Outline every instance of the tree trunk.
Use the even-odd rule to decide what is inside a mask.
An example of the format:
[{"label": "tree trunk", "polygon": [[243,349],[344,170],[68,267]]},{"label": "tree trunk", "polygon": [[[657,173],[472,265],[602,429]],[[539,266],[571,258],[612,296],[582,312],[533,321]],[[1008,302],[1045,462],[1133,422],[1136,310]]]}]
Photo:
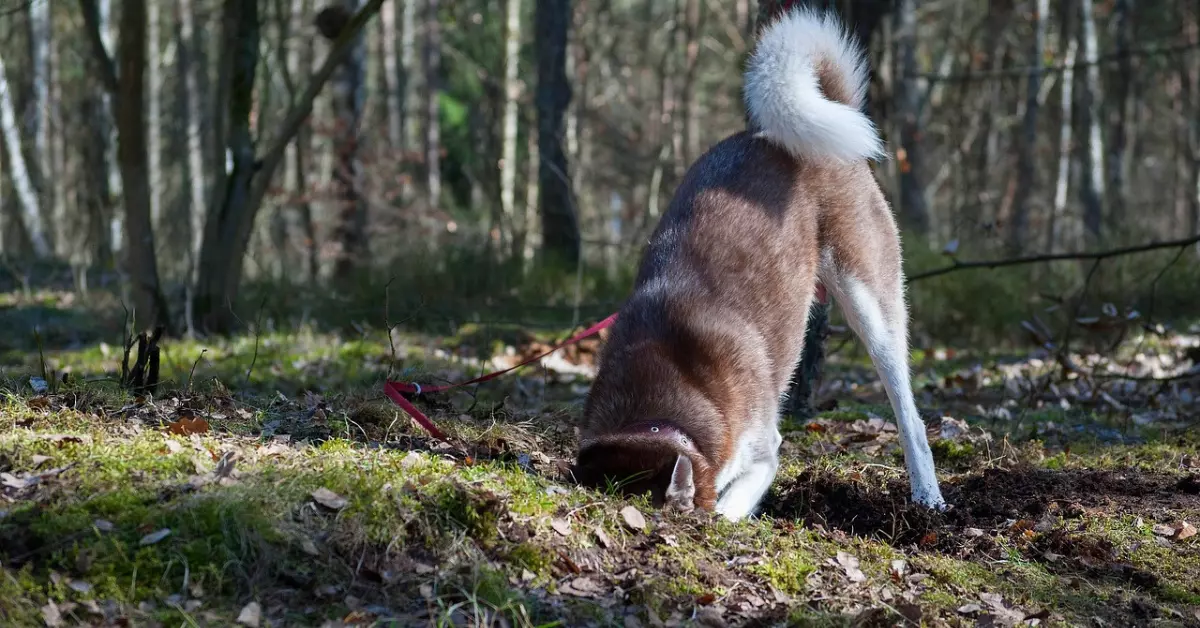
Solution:
[{"label": "tree trunk", "polygon": [[427,194],[429,207],[434,208],[439,207],[441,199],[440,140],[440,111],[439,102],[441,90],[441,40],[439,14],[439,0],[426,0],[426,39],[424,47],[423,61],[425,81],[424,126],[424,154]]},{"label": "tree trunk", "polygon": [[153,0],[146,3],[147,9],[147,89],[147,133],[148,177],[150,189],[150,212],[153,225],[158,226],[162,224],[162,189],[163,185],[162,160],[162,136],[161,95],[163,90],[160,31],[161,27],[161,0]]},{"label": "tree trunk", "polygon": [[51,56],[52,40],[51,0],[28,3],[28,32],[30,52],[30,77],[31,97],[27,104],[25,113],[26,135],[29,141],[26,164],[30,178],[39,195],[39,207],[41,223],[46,226],[44,236],[49,241],[52,253],[57,247],[52,236],[58,228],[55,222],[54,210],[55,201],[51,181],[53,177],[50,135],[51,109]]},{"label": "tree trunk", "polygon": [[[332,174],[333,186],[339,207],[334,236],[339,248],[334,263],[334,278],[346,279],[367,259],[368,247],[366,236],[367,206],[361,195],[361,170],[359,154],[359,134],[364,107],[365,37],[363,32],[356,36],[349,53],[333,79],[333,113],[337,135],[335,142],[337,156]],[[337,7],[351,16],[361,7],[361,0],[343,0]]]},{"label": "tree trunk", "polygon": [[394,0],[381,10],[382,49],[383,83],[385,87],[386,105],[386,116],[389,146],[393,154],[397,154],[403,149],[403,105],[402,78],[397,47],[398,34],[397,27],[397,18],[401,11],[402,0]]},{"label": "tree trunk", "polygon": [[25,157],[21,147],[21,132],[17,121],[3,57],[0,55],[0,132],[3,136],[7,151],[10,174],[20,207],[20,212],[17,216],[17,228],[22,240],[28,239],[37,258],[48,258],[52,253],[40,211],[38,196],[31,179]]},{"label": "tree trunk", "polygon": [[1070,184],[1071,160],[1074,152],[1073,139],[1074,122],[1073,117],[1073,91],[1075,80],[1074,66],[1077,58],[1078,44],[1073,32],[1073,19],[1070,5],[1073,0],[1065,0],[1061,29],[1059,50],[1063,51],[1063,62],[1064,69],[1061,81],[1060,109],[1059,154],[1054,198],[1049,227],[1046,231],[1046,253],[1053,253],[1060,247],[1069,248],[1074,242],[1067,242],[1068,234],[1073,234],[1074,230],[1068,222],[1066,207]]},{"label": "tree trunk", "polygon": [[[312,161],[312,130],[310,122],[306,120],[297,131],[291,155],[293,161],[294,187],[298,198],[296,202],[299,221],[303,232],[306,261],[306,273],[308,281],[315,286],[320,274],[319,243],[313,216],[308,174]],[[314,55],[313,46],[302,45],[290,47],[288,63],[293,77],[304,77],[307,81],[313,73]],[[290,33],[301,33],[311,5],[310,0],[292,0]]]},{"label": "tree trunk", "polygon": [[899,72],[894,109],[899,119],[899,145],[896,150],[900,173],[899,208],[903,224],[923,238],[928,235],[930,228],[930,218],[924,190],[923,163],[920,145],[923,134],[920,112],[921,102],[921,91],[918,84],[916,59],[917,27],[916,15],[918,0],[897,0],[894,18]]},{"label": "tree trunk", "polygon": [[1121,230],[1126,214],[1127,192],[1125,183],[1129,177],[1130,165],[1128,150],[1136,101],[1133,86],[1134,77],[1133,60],[1130,49],[1133,35],[1133,0],[1115,0],[1111,17],[1117,57],[1117,67],[1111,89],[1110,120],[1108,171],[1110,210],[1110,226]]},{"label": "tree trunk", "polygon": [[700,40],[705,12],[700,0],[687,0],[685,11],[685,24],[683,32],[684,46],[684,77],[681,89],[683,113],[681,122],[683,133],[681,161],[689,166],[702,153],[699,130],[700,108],[700,92],[696,88],[699,63]]},{"label": "tree trunk", "polygon": [[160,287],[154,235],[150,214],[151,194],[146,137],[144,97],[145,89],[144,75],[147,63],[147,13],[145,3],[127,2],[122,5],[119,27],[117,89],[113,105],[118,135],[117,158],[121,174],[125,213],[125,239],[124,270],[128,277],[132,294],[135,319],[142,328],[151,328],[160,325],[172,330],[167,304]]},{"label": "tree trunk", "polygon": [[1021,143],[1017,166],[1017,182],[1012,219],[1010,226],[1009,248],[1011,253],[1015,255],[1022,253],[1028,233],[1029,203],[1036,184],[1036,149],[1039,102],[1038,98],[1041,86],[1041,67],[1043,63],[1045,44],[1046,21],[1049,15],[1049,0],[1037,0],[1034,17],[1034,33],[1030,56],[1030,69],[1027,86],[1026,105],[1023,122]]},{"label": "tree trunk", "polygon": [[1080,37],[1086,68],[1080,99],[1083,127],[1087,133],[1087,142],[1083,149],[1082,177],[1080,191],[1083,206],[1084,226],[1091,239],[1098,239],[1101,235],[1105,194],[1103,155],[1103,145],[1101,132],[1100,101],[1101,96],[1098,61],[1099,57],[1093,12],[1093,0],[1080,0]]},{"label": "tree trunk", "polygon": [[195,302],[197,320],[204,330],[224,334],[232,329],[235,320],[231,308],[235,302],[246,250],[257,213],[262,204],[275,171],[284,159],[287,146],[293,141],[311,112],[314,100],[352,47],[354,38],[379,9],[383,0],[367,0],[364,6],[344,27],[321,66],[292,105],[275,133],[263,135],[273,139],[261,157],[256,160],[249,122],[253,97],[254,73],[258,58],[259,26],[257,7],[252,3],[229,2],[225,9],[232,13],[226,23],[236,26],[229,34],[236,60],[231,74],[230,131],[225,140],[233,156],[233,168],[221,193],[222,202],[214,208],[207,221]]},{"label": "tree trunk", "polygon": [[419,144],[417,133],[418,127],[416,123],[419,100],[416,77],[417,73],[416,50],[416,21],[418,0],[393,0],[403,3],[403,10],[400,37],[400,70],[401,76],[397,85],[402,97],[402,131],[405,151],[415,151]]},{"label": "tree trunk", "polygon": [[252,230],[254,209],[251,205],[251,180],[255,173],[255,156],[250,124],[256,69],[259,57],[260,22],[257,3],[226,0],[223,17],[221,73],[228,76],[226,89],[229,96],[227,112],[219,116],[228,121],[228,129],[216,154],[232,153],[232,168],[227,176],[218,176],[214,194],[218,204],[211,209],[206,224],[200,258],[199,278],[195,296],[196,322],[202,331],[227,331],[234,289],[240,277],[242,258]]},{"label": "tree trunk", "polygon": [[501,138],[500,183],[500,200],[503,219],[510,234],[513,247],[510,255],[519,260],[520,252],[517,248],[516,188],[518,161],[518,117],[522,84],[519,79],[521,32],[521,22],[520,18],[521,0],[504,0],[505,18],[504,99]]},{"label": "tree trunk", "polygon": [[569,0],[536,0],[536,15],[538,81],[536,99],[540,159],[539,174],[539,209],[542,227],[542,257],[553,263],[573,267],[580,261],[580,234],[571,189],[566,156],[563,147],[563,119],[571,97],[571,88],[565,73],[566,51],[571,12]]},{"label": "tree trunk", "polygon": [[[188,224],[187,275],[189,283],[194,283],[198,277],[199,255],[204,233],[205,216],[207,211],[205,153],[201,124],[203,113],[200,88],[203,71],[198,62],[199,56],[198,51],[202,44],[197,38],[195,27],[195,11],[191,0],[177,0],[179,40],[177,47],[178,79],[182,83],[186,115],[184,122],[186,129],[186,164],[188,176]],[[189,329],[193,326],[189,320]]]}]

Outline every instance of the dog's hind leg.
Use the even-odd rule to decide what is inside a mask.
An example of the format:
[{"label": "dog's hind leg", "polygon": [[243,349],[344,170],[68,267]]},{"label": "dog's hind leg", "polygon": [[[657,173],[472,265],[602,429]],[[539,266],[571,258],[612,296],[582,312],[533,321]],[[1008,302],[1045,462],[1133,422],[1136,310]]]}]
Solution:
[{"label": "dog's hind leg", "polygon": [[876,282],[886,285],[872,285],[843,269],[830,269],[830,278],[822,277],[856,335],[863,341],[881,378],[897,420],[914,502],[939,510],[945,508],[923,422],[918,415],[911,386],[908,356],[907,315],[900,272],[868,273],[876,278],[887,277]]}]

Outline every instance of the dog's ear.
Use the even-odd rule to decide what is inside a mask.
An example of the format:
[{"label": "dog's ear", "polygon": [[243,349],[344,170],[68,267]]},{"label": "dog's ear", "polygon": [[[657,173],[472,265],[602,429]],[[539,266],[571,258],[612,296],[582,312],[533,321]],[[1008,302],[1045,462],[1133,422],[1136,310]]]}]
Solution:
[{"label": "dog's ear", "polygon": [[695,506],[695,495],[696,491],[693,466],[690,458],[684,455],[677,455],[669,483],[666,489],[664,501],[667,508],[674,508],[686,512],[693,510]]}]

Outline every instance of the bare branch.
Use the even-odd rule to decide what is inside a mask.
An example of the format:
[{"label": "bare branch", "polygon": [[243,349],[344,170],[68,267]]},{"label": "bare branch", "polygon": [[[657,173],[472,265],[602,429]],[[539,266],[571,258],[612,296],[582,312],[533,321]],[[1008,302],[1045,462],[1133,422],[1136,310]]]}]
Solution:
[{"label": "bare branch", "polygon": [[906,279],[907,283],[923,280],[961,270],[986,268],[987,269],[1068,260],[1098,260],[1159,250],[1181,248],[1200,243],[1200,234],[1186,238],[1094,252],[1078,252],[1038,255],[987,261],[954,262],[944,267],[911,275]]},{"label": "bare branch", "polygon": [[270,175],[284,156],[286,148],[298,132],[310,114],[316,98],[335,70],[344,59],[353,45],[355,37],[382,5],[383,0],[369,0],[350,20],[333,43],[322,65],[309,81],[304,91],[297,100],[293,102],[278,133],[272,140],[262,158],[262,177],[264,181],[270,180]]},{"label": "bare branch", "polygon": [[114,93],[117,89],[117,76],[113,60],[106,48],[100,28],[100,18],[99,9],[96,0],[79,0],[86,28],[86,35],[92,50],[95,61],[99,65],[100,79],[106,90]]}]

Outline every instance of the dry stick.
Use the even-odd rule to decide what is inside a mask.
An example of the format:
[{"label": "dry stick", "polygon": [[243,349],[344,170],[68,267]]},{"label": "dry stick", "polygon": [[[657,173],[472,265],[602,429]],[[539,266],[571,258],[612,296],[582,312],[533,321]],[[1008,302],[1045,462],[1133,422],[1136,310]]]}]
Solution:
[{"label": "dry stick", "polygon": [[266,296],[264,295],[259,308],[255,328],[255,340],[254,349],[251,362],[245,374],[246,381],[246,385],[250,386],[250,380],[254,366],[255,366],[259,349],[259,345],[261,334],[261,321],[262,311],[265,306]]},{"label": "dry stick", "polygon": [[986,269],[1059,261],[1080,260],[1102,260],[1115,257],[1171,248],[1183,248],[1200,242],[1200,233],[1191,237],[1163,242],[1156,242],[1140,245],[1094,252],[1076,252],[1038,255],[986,261],[972,261],[964,262],[956,261],[944,267],[907,276],[906,284],[962,270],[987,268]]}]

